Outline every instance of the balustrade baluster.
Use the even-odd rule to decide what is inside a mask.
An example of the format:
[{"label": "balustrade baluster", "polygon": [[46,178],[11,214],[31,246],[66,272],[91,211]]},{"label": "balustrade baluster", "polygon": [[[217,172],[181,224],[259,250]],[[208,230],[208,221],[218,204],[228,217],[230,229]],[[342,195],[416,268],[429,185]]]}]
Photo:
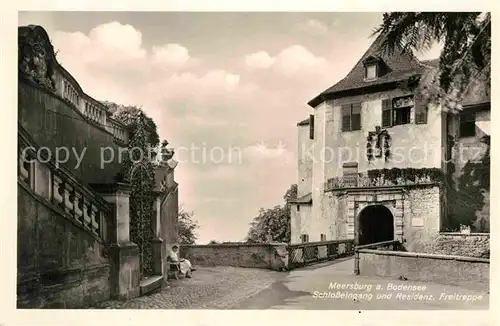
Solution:
[{"label": "balustrade baluster", "polygon": [[63,203],[63,197],[61,194],[62,181],[60,177],[55,174],[53,174],[53,199],[55,204],[58,205]]},{"label": "balustrade baluster", "polygon": [[100,216],[99,214],[100,220],[100,224],[99,229],[101,238],[105,241],[107,241],[107,222],[105,213],[102,211],[100,211]]},{"label": "balustrade baluster", "polygon": [[69,86],[67,82],[66,81],[62,82],[64,83],[64,87],[63,94],[65,99],[68,99]]},{"label": "balustrade baluster", "polygon": [[84,199],[83,209],[84,215],[84,222],[83,224],[85,228],[89,228],[91,227],[90,225],[92,221],[91,216],[90,214],[89,216],[89,210],[91,210],[92,203],[87,203],[87,201],[88,200]]},{"label": "balustrade baluster", "polygon": [[83,224],[83,212],[81,208],[82,206],[83,201],[83,197],[81,193],[75,191],[74,202],[75,219],[77,223],[82,224]]},{"label": "balustrade baluster", "polygon": [[91,230],[95,235],[99,235],[99,224],[97,220],[96,219],[98,216],[98,210],[96,206],[92,204],[91,207]]},{"label": "balustrade baluster", "polygon": [[73,188],[69,183],[65,183],[64,192],[65,212],[69,214],[72,214],[74,205],[73,206],[74,199],[73,192]]},{"label": "balustrade baluster", "polygon": [[21,181],[22,181],[29,184],[29,167],[27,170],[26,165],[26,160],[23,156],[21,152],[19,155],[19,170]]}]

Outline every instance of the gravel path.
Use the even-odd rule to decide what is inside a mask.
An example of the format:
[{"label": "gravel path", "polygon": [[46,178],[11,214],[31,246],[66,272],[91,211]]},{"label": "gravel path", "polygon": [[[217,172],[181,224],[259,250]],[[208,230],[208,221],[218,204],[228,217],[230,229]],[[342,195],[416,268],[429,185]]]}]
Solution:
[{"label": "gravel path", "polygon": [[217,267],[198,267],[193,274],[193,278],[187,279],[180,277],[179,280],[169,280],[169,284],[159,292],[146,296],[133,299],[126,301],[108,301],[100,304],[95,308],[120,309],[227,309],[252,296],[271,286],[275,282],[285,277],[286,274],[267,270],[219,266]]}]

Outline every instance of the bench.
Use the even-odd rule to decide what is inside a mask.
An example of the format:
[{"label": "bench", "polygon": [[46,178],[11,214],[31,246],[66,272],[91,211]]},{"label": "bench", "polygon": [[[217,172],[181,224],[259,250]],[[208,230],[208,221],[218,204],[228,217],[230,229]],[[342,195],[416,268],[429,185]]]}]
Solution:
[{"label": "bench", "polygon": [[173,276],[174,279],[178,280],[178,275],[180,272],[180,262],[174,262],[167,258],[167,263],[169,264],[168,273],[169,275],[167,276]]}]

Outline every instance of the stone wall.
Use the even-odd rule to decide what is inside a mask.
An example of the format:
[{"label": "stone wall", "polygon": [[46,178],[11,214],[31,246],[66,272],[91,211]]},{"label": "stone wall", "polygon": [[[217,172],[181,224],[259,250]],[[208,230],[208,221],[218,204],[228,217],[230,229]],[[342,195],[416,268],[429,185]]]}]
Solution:
[{"label": "stone wall", "polygon": [[[375,169],[408,168],[441,168],[441,145],[442,125],[441,110],[437,107],[429,104],[428,111],[427,124],[416,124],[414,110],[412,109],[409,124],[393,126],[386,128],[391,137],[392,157],[387,162],[382,158],[368,162],[366,158],[366,139],[370,131],[375,131],[375,126],[381,126],[382,120],[382,100],[411,94],[398,89],[390,91],[368,94],[337,99],[327,102],[325,125],[325,145],[328,151],[333,151],[335,155],[330,159],[331,155],[327,155],[324,161],[325,179],[342,176],[342,164],[346,162],[357,162],[359,172]],[[341,132],[341,105],[354,102],[361,102],[361,130]]]},{"label": "stone wall", "polygon": [[[115,183],[115,175],[122,169],[118,159],[119,153],[119,147],[112,134],[106,131],[104,127],[100,127],[88,121],[82,113],[78,111],[66,100],[57,95],[28,82],[20,81],[18,85],[18,121],[34,140],[37,146],[49,148],[53,156],[56,152],[56,148],[65,146],[69,151],[69,156],[66,163],[60,164],[86,184],[95,183]],[[78,161],[75,152],[79,156],[84,153],[81,165],[77,166]],[[100,162],[103,155],[105,160],[113,161],[100,166]],[[110,147],[101,156],[101,149]],[[114,160],[111,160],[110,152],[114,152]]]},{"label": "stone wall", "polygon": [[456,256],[447,256],[428,254],[421,254],[405,252],[395,252],[363,249],[359,251],[360,265],[360,275],[365,276],[372,276],[389,277],[395,279],[403,277],[410,281],[431,282],[468,287],[473,286],[476,288],[480,287],[486,291],[489,289],[489,278],[490,264],[488,259],[473,258]]},{"label": "stone wall", "polygon": [[430,186],[428,187],[421,187],[411,188],[406,194],[403,205],[403,238],[406,240],[404,244],[408,251],[419,252],[431,252],[432,245],[435,238],[438,234],[440,230],[441,207],[440,194],[440,188],[437,186]]},{"label": "stone wall", "polygon": [[[310,224],[311,222],[311,204],[305,204],[299,205],[295,204],[291,206],[291,243],[301,243],[301,235],[306,234],[310,236],[313,236]],[[310,241],[320,241],[316,240],[310,239]],[[300,206],[300,208],[296,207]]]},{"label": "stone wall", "polygon": [[237,244],[192,245],[181,245],[181,257],[189,260],[195,266],[229,266],[240,267],[259,268],[277,270],[281,270],[287,267],[288,259],[287,244],[283,243],[261,244],[255,244],[239,243]]},{"label": "stone wall", "polygon": [[433,243],[432,252],[437,254],[454,255],[483,258],[489,258],[490,254],[490,233],[484,233],[463,234],[455,233],[440,233]]},{"label": "stone wall", "polygon": [[90,232],[85,231],[51,207],[50,203],[19,183],[18,188],[18,246],[17,269],[17,308],[71,308],[84,307],[96,302],[109,299],[110,295],[110,286],[109,282],[110,268],[104,245],[92,236]]},{"label": "stone wall", "polygon": [[310,139],[310,125],[304,125],[302,126],[298,126],[298,176],[297,197],[301,197],[308,194],[312,192],[312,183],[313,163],[312,156],[309,152],[314,141]]}]

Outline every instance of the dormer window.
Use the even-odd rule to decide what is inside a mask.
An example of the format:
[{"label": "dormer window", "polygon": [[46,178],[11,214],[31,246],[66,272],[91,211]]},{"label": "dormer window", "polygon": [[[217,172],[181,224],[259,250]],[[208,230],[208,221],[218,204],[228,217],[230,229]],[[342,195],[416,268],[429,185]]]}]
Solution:
[{"label": "dormer window", "polygon": [[376,79],[377,77],[377,66],[376,64],[372,64],[365,67],[365,79],[369,80]]},{"label": "dormer window", "polygon": [[368,56],[363,62],[365,73],[364,79],[367,81],[371,81],[376,79],[380,77],[382,74],[383,70],[382,68],[384,67],[383,62],[380,58],[372,56]]}]

